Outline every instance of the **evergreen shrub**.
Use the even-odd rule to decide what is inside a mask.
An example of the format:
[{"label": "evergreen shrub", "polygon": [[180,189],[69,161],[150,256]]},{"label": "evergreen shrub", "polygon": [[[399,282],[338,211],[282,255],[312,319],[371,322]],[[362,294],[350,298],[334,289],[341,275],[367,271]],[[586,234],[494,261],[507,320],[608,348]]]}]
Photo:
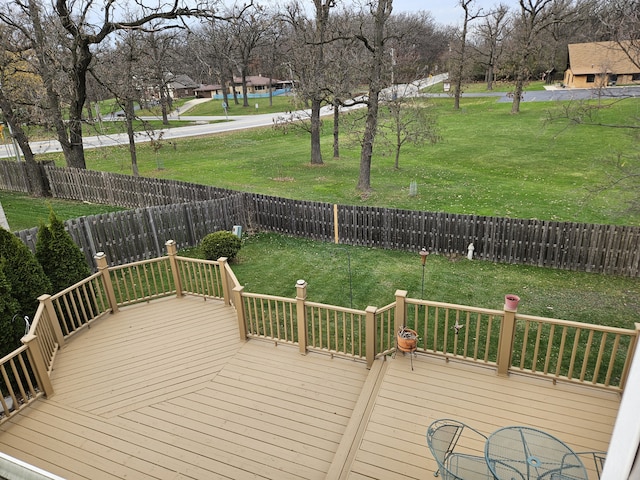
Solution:
[{"label": "evergreen shrub", "polygon": [[90,276],[91,272],[84,255],[80,249],[75,243],[69,233],[65,230],[63,222],[57,218],[52,208],[49,215],[49,225],[40,224],[36,245],[36,257],[52,285],[52,292],[56,293]]},{"label": "evergreen shrub", "polygon": [[51,284],[42,267],[34,255],[24,243],[12,233],[0,227],[0,258],[5,260],[4,274],[11,287],[11,294],[17,301],[19,305],[19,314],[33,319],[39,303],[37,299],[40,295],[47,293],[53,293]]},{"label": "evergreen shrub", "polygon": [[[22,318],[19,314],[19,304],[11,294],[11,287],[4,273],[5,269],[6,260],[0,258],[0,357],[7,355],[20,346],[19,340],[23,334],[25,329],[25,324]],[[17,314],[16,321],[13,320]]]},{"label": "evergreen shrub", "polygon": [[226,257],[230,260],[235,258],[241,247],[241,240],[231,232],[227,231],[218,231],[207,235],[202,239],[200,247],[202,252],[207,260],[217,260],[221,257]]}]

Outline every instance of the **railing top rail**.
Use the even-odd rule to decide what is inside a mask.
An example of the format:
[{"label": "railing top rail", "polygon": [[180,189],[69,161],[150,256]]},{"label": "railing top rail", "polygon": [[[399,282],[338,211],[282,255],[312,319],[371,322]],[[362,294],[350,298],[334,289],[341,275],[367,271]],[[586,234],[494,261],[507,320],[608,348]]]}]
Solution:
[{"label": "railing top rail", "polygon": [[633,336],[637,336],[637,331],[635,330],[596,324],[578,322],[574,321],[535,316],[531,315],[515,314],[516,321],[520,320],[544,323],[565,326],[617,334]]},{"label": "railing top rail", "polygon": [[397,303],[398,302],[394,302],[387,305],[376,309],[376,314],[380,314],[393,309],[396,307]]},{"label": "railing top rail", "polygon": [[0,358],[0,365],[4,364],[13,358],[17,357],[17,356],[23,352],[28,348],[27,346],[23,344],[23,345],[19,347],[3,357],[4,358]]},{"label": "railing top rail", "polygon": [[440,302],[416,299],[412,298],[406,298],[406,303],[408,304],[423,305],[458,310],[495,315],[503,315],[505,311],[501,310],[490,309],[484,308],[455,304]]},{"label": "railing top rail", "polygon": [[225,265],[225,270],[229,279],[230,279],[230,283],[232,284],[232,288],[237,288],[241,287],[241,285],[232,269],[231,268],[227,262]]},{"label": "railing top rail", "polygon": [[322,308],[330,310],[340,311],[345,313],[349,313],[361,315],[366,315],[366,311],[346,307],[342,307],[338,306],[320,303],[305,301],[305,305],[312,307],[318,308]]},{"label": "railing top rail", "polygon": [[243,292],[242,295],[243,297],[252,298],[258,298],[267,300],[271,300],[291,303],[295,303],[297,301],[293,298],[285,297],[270,295],[253,293],[249,292]]},{"label": "railing top rail", "polygon": [[213,265],[219,265],[219,262],[216,260],[212,260],[200,259],[188,257],[176,256],[176,260],[186,261],[196,263],[208,264]]},{"label": "railing top rail", "polygon": [[118,270],[137,266],[151,263],[155,263],[169,260],[167,256],[160,256],[160,257],[132,262],[120,265],[116,265],[108,268],[111,270]]},{"label": "railing top rail", "polygon": [[97,272],[82,280],[51,296],[51,301],[55,300],[76,289],[81,285],[87,283],[100,276],[102,274],[99,272]]}]

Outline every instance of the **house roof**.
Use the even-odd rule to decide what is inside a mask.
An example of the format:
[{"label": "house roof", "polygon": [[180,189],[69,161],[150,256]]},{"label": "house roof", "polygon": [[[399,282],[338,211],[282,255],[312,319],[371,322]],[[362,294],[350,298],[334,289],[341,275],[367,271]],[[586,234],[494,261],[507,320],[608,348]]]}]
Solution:
[{"label": "house roof", "polygon": [[169,82],[172,88],[175,89],[196,88],[201,86],[193,80],[187,75],[183,74],[179,74],[171,77]]},{"label": "house roof", "polygon": [[633,62],[626,53],[631,45],[630,41],[620,42],[609,41],[607,42],[598,42],[575,44],[568,44],[570,68],[574,75],[579,75],[609,73],[621,74],[640,73],[640,61]]},{"label": "house roof", "polygon": [[[279,83],[283,83],[283,81],[278,79],[266,77],[258,75],[258,76],[246,76],[247,86],[268,86],[270,81],[273,86]],[[203,85],[196,90],[201,91],[207,91],[218,90],[222,89],[222,86],[218,84],[212,85]],[[234,85],[242,85],[242,77],[234,77],[233,80]]]}]

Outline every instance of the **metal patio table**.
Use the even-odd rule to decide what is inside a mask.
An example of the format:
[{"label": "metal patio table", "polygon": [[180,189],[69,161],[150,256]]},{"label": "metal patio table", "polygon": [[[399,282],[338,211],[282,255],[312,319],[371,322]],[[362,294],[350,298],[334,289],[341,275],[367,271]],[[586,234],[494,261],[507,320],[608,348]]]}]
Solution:
[{"label": "metal patio table", "polygon": [[497,480],[588,480],[588,475],[583,463],[573,450],[560,440],[549,434],[533,428],[521,426],[510,426],[499,429],[489,436],[485,445],[485,457],[489,468]]}]

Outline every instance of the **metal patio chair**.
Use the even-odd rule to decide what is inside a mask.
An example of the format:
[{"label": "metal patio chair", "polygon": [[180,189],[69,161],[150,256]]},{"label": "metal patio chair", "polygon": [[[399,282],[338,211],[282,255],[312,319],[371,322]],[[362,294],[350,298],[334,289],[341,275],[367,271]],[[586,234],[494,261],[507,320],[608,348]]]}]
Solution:
[{"label": "metal patio chair", "polygon": [[[593,465],[598,479],[600,480],[603,469],[606,457],[606,452],[600,451],[589,451],[585,452],[578,452],[575,454],[583,459],[585,466]],[[587,457],[590,461],[585,460]]]},{"label": "metal patio chair", "polygon": [[473,428],[459,421],[448,419],[435,420],[428,428],[426,435],[428,446],[439,468],[434,472],[434,476],[442,475],[443,480],[493,480],[494,478],[488,467],[485,457],[474,455],[468,448],[462,448],[460,442],[461,438],[470,438],[482,445],[486,442],[487,437]]}]

